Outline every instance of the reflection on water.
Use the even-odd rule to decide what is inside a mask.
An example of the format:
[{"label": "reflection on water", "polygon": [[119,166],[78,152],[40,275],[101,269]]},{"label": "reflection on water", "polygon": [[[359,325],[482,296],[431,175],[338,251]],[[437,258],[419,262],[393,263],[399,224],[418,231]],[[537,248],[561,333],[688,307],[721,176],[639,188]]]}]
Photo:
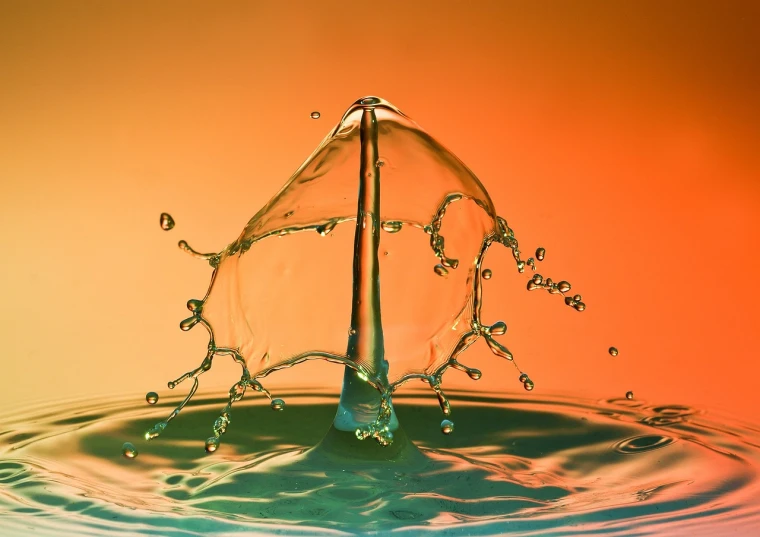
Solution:
[{"label": "reflection on water", "polygon": [[[749,535],[759,521],[757,470],[760,466],[760,432],[743,424],[713,421],[710,416],[684,406],[649,406],[641,401],[622,399],[601,402],[562,399],[526,400],[457,393],[456,430],[444,436],[435,421],[440,409],[427,404],[428,397],[414,394],[397,397],[397,413],[409,436],[422,448],[423,460],[395,467],[362,465],[350,460],[338,462],[312,450],[331,425],[338,398],[316,394],[290,394],[287,410],[275,413],[266,405],[242,402],[234,417],[239,423],[216,453],[207,455],[199,439],[220,400],[203,399],[157,442],[144,442],[142,432],[177,401],[167,398],[156,405],[135,405],[137,398],[73,403],[4,416],[0,430],[0,515],[4,536],[29,535],[206,535],[235,534],[329,535],[367,533],[438,533],[448,535]],[[130,460],[121,454],[124,441],[132,442],[139,455]]]}]

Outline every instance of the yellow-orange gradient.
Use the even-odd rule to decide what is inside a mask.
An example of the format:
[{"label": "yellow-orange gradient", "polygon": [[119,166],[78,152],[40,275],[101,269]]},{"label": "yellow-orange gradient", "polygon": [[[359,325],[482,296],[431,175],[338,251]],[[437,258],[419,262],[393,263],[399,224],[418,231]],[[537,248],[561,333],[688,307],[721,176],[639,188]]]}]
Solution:
[{"label": "yellow-orange gradient", "polygon": [[[753,2],[461,2],[457,1],[317,2],[132,2],[3,0],[0,4],[0,268],[2,359],[0,402],[7,405],[34,399],[157,389],[201,360],[207,342],[201,329],[181,334],[176,324],[187,315],[185,300],[203,296],[211,269],[175,248],[182,237],[202,251],[220,251],[307,157],[354,99],[372,93],[393,102],[457,155],[479,176],[528,253],[540,245],[548,249],[540,273],[571,282],[589,306],[581,315],[546,293],[530,294],[504,252],[494,247],[488,262],[495,275],[486,285],[486,320],[508,322],[507,344],[537,384],[532,396],[567,392],[581,396],[618,397],[631,389],[640,400],[723,409],[754,420],[758,405],[760,170],[760,4]],[[512,392],[522,391],[514,369],[479,342],[464,362],[484,370],[479,384],[456,372],[447,374],[446,385]],[[338,391],[342,373],[336,365],[311,364],[271,377],[272,385],[302,383]],[[225,391],[239,372],[222,360],[205,382]],[[160,231],[160,212],[171,212],[178,224],[172,232]],[[617,359],[606,354],[610,344],[621,349]]]}]

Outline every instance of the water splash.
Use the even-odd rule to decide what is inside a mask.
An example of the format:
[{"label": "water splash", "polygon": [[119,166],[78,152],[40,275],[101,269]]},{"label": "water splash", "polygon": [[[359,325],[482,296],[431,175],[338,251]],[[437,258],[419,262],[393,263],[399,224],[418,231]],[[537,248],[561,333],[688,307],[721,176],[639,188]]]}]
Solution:
[{"label": "water splash", "polygon": [[[355,101],[335,128],[274,197],[248,223],[238,239],[218,253],[202,254],[180,240],[179,247],[193,256],[207,261],[214,271],[205,297],[187,302],[191,315],[179,324],[184,332],[203,325],[210,338],[201,364],[167,384],[170,390],[189,379],[192,383],[188,394],[169,416],[145,432],[146,439],[157,438],[197,392],[200,376],[211,369],[215,358],[228,355],[241,369],[240,379],[230,388],[228,401],[215,421],[206,449],[213,452],[230,425],[232,408],[250,389],[271,399],[273,408],[284,408],[284,402],[273,398],[259,380],[273,372],[315,359],[345,365],[344,385],[335,428],[354,431],[358,438],[373,438],[382,445],[391,445],[397,425],[392,402],[394,392],[410,380],[420,379],[436,393],[443,415],[450,416],[451,406],[442,388],[442,376],[450,369],[461,370],[477,381],[482,373],[459,362],[464,351],[482,337],[493,354],[509,361],[522,373],[509,349],[498,338],[507,332],[502,320],[490,325],[482,321],[483,282],[493,274],[481,264],[494,242],[509,249],[519,274],[526,270],[514,232],[496,210],[483,185],[463,163],[392,105],[374,96]],[[313,338],[304,350],[281,327],[295,324],[284,317],[279,323],[270,308],[289,293],[265,294],[301,266],[296,253],[267,278],[256,271],[272,257],[265,251],[271,237],[287,238],[292,243],[306,231],[317,231],[316,237],[341,237],[336,227],[353,222],[353,272],[342,281],[352,280],[351,296],[331,296],[330,304],[350,304],[348,337],[315,319],[299,324],[299,331]],[[423,283],[423,302],[438,302],[439,307],[414,321],[416,332],[409,336],[395,317],[409,313],[409,296],[396,297],[379,286],[384,274],[393,274],[393,265],[379,266],[380,230],[390,239],[407,236],[407,242],[390,242],[383,252],[396,249],[404,254],[396,257],[421,259],[418,240],[427,235],[430,250],[437,261],[428,265],[440,281]],[[551,294],[565,295],[572,286],[536,274],[528,283],[528,289],[545,289]],[[313,261],[315,254],[328,258],[331,246],[324,243],[309,256],[308,272],[316,271]],[[564,300],[578,311],[584,311],[585,305],[577,294]],[[526,374],[522,383],[526,391],[534,390],[535,383]],[[398,233],[406,227],[418,233],[407,235]],[[541,261],[545,252],[541,247],[535,253]],[[419,278],[406,268],[405,278]],[[454,426],[441,428],[446,435]]]}]

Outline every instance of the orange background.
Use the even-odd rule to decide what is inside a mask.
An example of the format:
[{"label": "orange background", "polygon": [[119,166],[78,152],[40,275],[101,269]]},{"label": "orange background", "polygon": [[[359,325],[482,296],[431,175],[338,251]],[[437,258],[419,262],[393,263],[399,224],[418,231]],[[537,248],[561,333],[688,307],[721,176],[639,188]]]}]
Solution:
[{"label": "orange background", "polygon": [[[187,315],[185,300],[204,295],[210,267],[183,254],[174,246],[181,237],[201,251],[218,251],[237,237],[247,221],[279,188],[358,97],[377,94],[395,104],[464,161],[486,185],[497,208],[515,230],[525,253],[547,247],[541,274],[570,281],[589,306],[585,313],[574,312],[546,293],[528,293],[502,251],[488,259],[495,276],[487,285],[486,319],[508,322],[507,344],[537,384],[532,397],[559,393],[618,398],[631,388],[640,400],[723,409],[753,420],[760,401],[758,378],[760,180],[760,10],[756,2],[421,2],[37,2],[1,0],[0,5],[0,268],[2,359],[0,403],[156,389],[201,361],[207,340],[201,329],[182,334],[176,324]],[[484,378],[475,385],[462,373],[448,373],[445,386],[522,392],[513,368],[478,343],[463,362],[483,369]],[[337,366],[311,363],[271,377],[270,385],[299,384],[338,391],[342,374]],[[229,364],[204,377],[204,385],[226,391],[239,372]],[[166,234],[157,224],[162,210],[174,215],[178,227]],[[606,354],[610,344],[621,349],[617,359]]]}]

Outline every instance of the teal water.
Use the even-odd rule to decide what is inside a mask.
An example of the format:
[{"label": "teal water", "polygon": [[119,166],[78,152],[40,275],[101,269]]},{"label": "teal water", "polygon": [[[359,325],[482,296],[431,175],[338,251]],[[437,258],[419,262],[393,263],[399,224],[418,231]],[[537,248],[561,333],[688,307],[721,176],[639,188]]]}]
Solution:
[{"label": "teal water", "polygon": [[[760,457],[760,430],[679,405],[650,405],[641,401],[515,398],[456,392],[455,432],[443,436],[438,425],[441,410],[424,394],[399,395],[396,402],[399,419],[424,456],[402,465],[378,464],[325,457],[314,449],[331,425],[338,397],[314,393],[288,394],[286,410],[274,413],[260,398],[241,402],[233,416],[236,426],[216,453],[206,454],[202,440],[208,424],[224,400],[200,397],[160,439],[145,442],[142,433],[178,401],[168,398],[151,407],[141,397],[69,402],[30,409],[1,417],[0,436],[0,535],[11,537],[26,535],[181,536],[220,535],[381,535],[385,534],[496,535],[754,535],[760,519],[758,472]],[[134,443],[139,455],[131,460],[120,453],[125,440]]]}]

